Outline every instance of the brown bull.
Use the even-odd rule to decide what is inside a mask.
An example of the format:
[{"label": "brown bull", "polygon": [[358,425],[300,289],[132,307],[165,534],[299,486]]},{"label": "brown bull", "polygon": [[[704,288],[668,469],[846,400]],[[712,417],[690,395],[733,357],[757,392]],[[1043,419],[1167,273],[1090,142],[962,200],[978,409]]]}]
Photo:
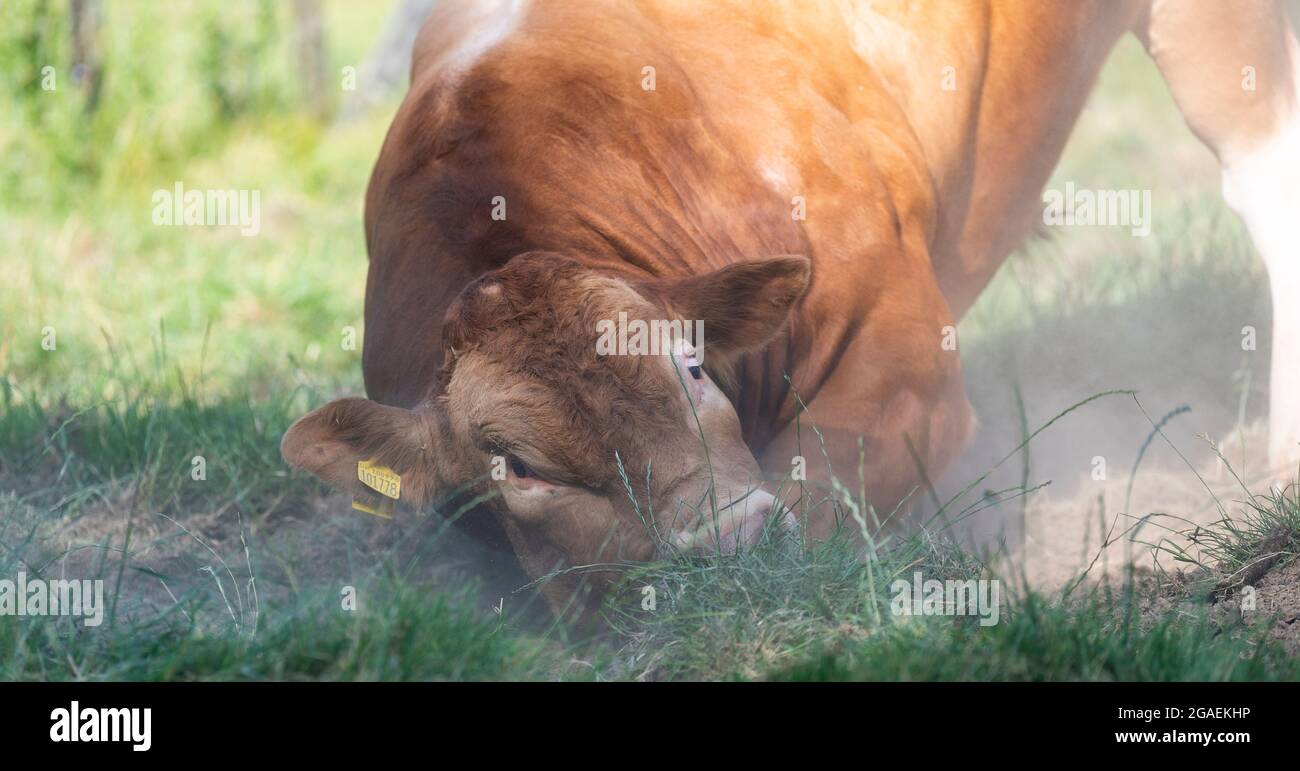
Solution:
[{"label": "brown bull", "polygon": [[[760,2],[449,0],[441,2],[416,41],[410,89],[385,142],[367,194],[366,398],[336,400],[301,419],[284,438],[285,459],[358,496],[374,495],[356,467],[371,462],[400,476],[400,499],[419,507],[465,489],[501,493],[465,522],[486,539],[507,542],[533,577],[561,568],[649,558],[665,543],[726,548],[752,539],[779,506],[759,481],[789,478],[795,456],[805,458],[810,479],[835,472],[855,480],[862,456],[868,495],[879,506],[891,506],[928,473],[935,476],[958,454],[973,428],[955,349],[944,342],[1008,253],[1041,217],[1040,194],[1110,47],[1128,30],[1137,33],[1156,59],[1190,125],[1222,160],[1229,203],[1243,215],[1270,270],[1275,298],[1272,451],[1279,463],[1295,456],[1300,430],[1300,270],[1292,236],[1300,206],[1296,39],[1273,1],[1023,0]],[[638,322],[693,322],[703,335],[670,335],[647,355],[601,349],[602,330]],[[553,603],[569,597],[577,579],[568,574],[546,588]],[[808,527],[814,538],[829,531],[831,515],[814,512]],[[1241,88],[1243,67],[1257,73],[1257,89]]]}]

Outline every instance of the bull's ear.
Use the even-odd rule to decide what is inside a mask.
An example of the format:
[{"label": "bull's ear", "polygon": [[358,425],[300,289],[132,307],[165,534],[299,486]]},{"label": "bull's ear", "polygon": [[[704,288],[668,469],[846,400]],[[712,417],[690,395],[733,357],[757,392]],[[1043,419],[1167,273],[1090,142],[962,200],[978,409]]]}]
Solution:
[{"label": "bull's ear", "polygon": [[419,507],[431,499],[433,490],[434,420],[431,406],[423,406],[414,410],[384,405],[364,398],[345,398],[330,402],[296,421],[284,435],[281,445],[282,456],[291,466],[306,469],[338,489],[371,499],[379,494]]},{"label": "bull's ear", "polygon": [[788,255],[737,263],[709,273],[686,278],[655,282],[653,289],[676,316],[684,320],[700,320],[704,321],[703,340],[707,352],[728,355],[760,347],[769,341],[785,323],[792,309],[805,293],[810,282],[811,268],[809,260],[802,256]]}]

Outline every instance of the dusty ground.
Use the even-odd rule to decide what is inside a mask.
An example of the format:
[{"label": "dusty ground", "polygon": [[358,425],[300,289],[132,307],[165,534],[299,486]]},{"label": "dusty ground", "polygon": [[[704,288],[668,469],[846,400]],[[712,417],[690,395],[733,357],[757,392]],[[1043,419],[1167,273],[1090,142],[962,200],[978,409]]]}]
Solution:
[{"label": "dusty ground", "polygon": [[[1097,577],[1121,570],[1127,556],[1151,567],[1150,545],[1187,545],[1178,532],[1234,515],[1242,499],[1273,484],[1294,481],[1294,470],[1270,469],[1266,463],[1269,302],[1263,275],[1236,272],[1211,260],[1145,289],[1142,301],[1113,304],[1100,300],[1078,303],[1066,313],[1034,319],[994,335],[982,335],[962,348],[967,391],[979,419],[979,429],[968,451],[937,485],[943,500],[1007,458],[968,498],[1021,486],[1037,490],[992,505],[963,524],[966,535],[989,548],[1001,546],[1031,584],[1045,589],[1060,586],[1092,563]],[[1099,397],[1051,423],[1020,452],[1012,453],[1020,442],[1074,404],[1116,388],[1137,392]],[[1254,350],[1242,350],[1241,329],[1248,324],[1262,332]],[[1169,567],[1172,557],[1164,550],[1159,564]],[[1079,281],[1105,280],[1084,272]]]},{"label": "dusty ground", "polygon": [[[1254,466],[1262,471],[1244,476],[1240,483],[1225,464],[1215,458],[1193,467],[1179,467],[1169,462],[1140,467],[1135,477],[1126,470],[1099,480],[1084,472],[1030,495],[1023,511],[1025,525],[1018,544],[1011,543],[1011,563],[1030,585],[1046,591],[1059,588],[1087,569],[1091,579],[1122,579],[1127,564],[1159,573],[1190,567],[1181,554],[1209,561],[1192,540],[1197,527],[1211,527],[1225,518],[1240,517],[1247,489],[1257,491],[1272,483],[1281,483],[1282,477],[1263,470],[1262,459]],[[1262,449],[1265,434],[1261,423],[1244,431],[1249,443]],[[1220,449],[1230,458],[1240,444],[1234,440]],[[1010,514],[1008,528],[1014,533],[1018,528],[1018,514]]]},{"label": "dusty ground", "polygon": [[1271,618],[1270,635],[1285,645],[1288,652],[1294,655],[1300,655],[1300,560],[1293,559],[1284,566],[1270,571],[1253,585],[1255,589],[1254,610],[1243,608],[1240,593],[1225,599],[1221,604],[1225,606],[1227,614],[1238,612],[1247,623],[1252,623],[1257,617]]},{"label": "dusty ground", "polygon": [[130,525],[130,559],[123,575],[123,596],[132,597],[131,614],[158,614],[185,597],[204,597],[220,611],[228,600],[238,614],[241,601],[251,600],[250,577],[262,604],[310,588],[356,585],[377,571],[393,571],[435,592],[472,587],[485,614],[506,604],[516,620],[541,627],[551,622],[549,613],[512,558],[493,552],[436,517],[400,511],[389,521],[351,510],[346,497],[334,493],[261,513],[228,504],[212,511],[187,509],[182,517],[168,511],[126,517],[132,506],[130,485],[123,484],[105,497],[102,506],[71,521],[52,521],[12,499],[4,502],[8,526],[32,533],[26,552],[31,564],[52,575],[114,576]]}]

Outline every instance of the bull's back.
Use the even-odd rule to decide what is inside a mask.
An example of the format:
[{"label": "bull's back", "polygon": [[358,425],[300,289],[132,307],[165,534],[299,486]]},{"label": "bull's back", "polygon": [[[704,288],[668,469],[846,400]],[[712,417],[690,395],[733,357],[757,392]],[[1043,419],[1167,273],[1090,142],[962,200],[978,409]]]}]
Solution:
[{"label": "bull's back", "polygon": [[[748,147],[737,147],[734,128],[718,125],[718,114],[745,112],[726,105],[721,92],[702,93],[697,89],[723,88],[709,72],[721,69],[702,25],[696,35],[671,34],[638,3],[500,2],[491,9],[471,3],[441,3],[420,34],[413,58],[412,86],[393,123],[370,182],[366,204],[366,234],[370,263],[366,301],[365,379],[372,399],[407,406],[427,396],[441,364],[441,315],[466,283],[524,251],[542,249],[564,252],[616,273],[659,275],[703,272],[744,259],[811,251],[801,228],[791,218],[788,197],[770,188]],[[721,27],[743,35],[743,14]],[[773,116],[750,115],[771,125],[782,123]]]},{"label": "bull's back", "polygon": [[[974,182],[976,115],[1013,114],[1023,126],[1037,126],[1059,107],[979,108],[972,79],[988,68],[989,37],[1007,14],[1038,24],[1031,2],[979,0],[922,8],[890,3],[716,3],[707,15],[678,0],[579,3],[539,0],[439,3],[416,42],[411,87],[386,140],[367,195],[367,243],[371,261],[367,292],[365,366],[367,391],[379,401],[410,405],[427,395],[440,365],[441,314],[465,284],[524,250],[562,251],[608,269],[655,275],[704,272],[736,261],[784,253],[806,254],[813,262],[813,284],[800,314],[820,327],[792,348],[808,360],[764,362],[752,381],[778,385],[738,406],[747,425],[784,400],[783,369],[820,383],[836,361],[816,352],[843,348],[885,286],[917,297],[933,279],[932,258],[963,307],[1026,224],[1005,212],[1034,197],[1054,159],[1020,151],[1035,146],[1005,127],[980,126],[979,134],[994,137],[1005,167]],[[912,71],[918,51],[928,51],[926,61],[955,61],[957,91],[932,100],[943,70],[921,79]],[[971,206],[992,200],[1001,206],[997,217]],[[948,105],[936,115],[926,104]]]}]

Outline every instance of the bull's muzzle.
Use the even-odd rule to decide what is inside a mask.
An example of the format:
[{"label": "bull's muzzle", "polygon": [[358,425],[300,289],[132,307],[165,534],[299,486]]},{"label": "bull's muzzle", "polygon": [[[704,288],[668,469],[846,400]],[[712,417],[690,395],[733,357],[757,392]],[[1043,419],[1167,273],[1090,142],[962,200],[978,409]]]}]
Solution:
[{"label": "bull's muzzle", "polygon": [[795,531],[797,523],[792,513],[777,501],[773,495],[761,489],[754,489],[735,499],[719,505],[716,512],[705,512],[702,522],[693,530],[677,531],[673,537],[673,544],[683,551],[701,551],[734,554],[739,548],[756,544],[767,528]]}]

